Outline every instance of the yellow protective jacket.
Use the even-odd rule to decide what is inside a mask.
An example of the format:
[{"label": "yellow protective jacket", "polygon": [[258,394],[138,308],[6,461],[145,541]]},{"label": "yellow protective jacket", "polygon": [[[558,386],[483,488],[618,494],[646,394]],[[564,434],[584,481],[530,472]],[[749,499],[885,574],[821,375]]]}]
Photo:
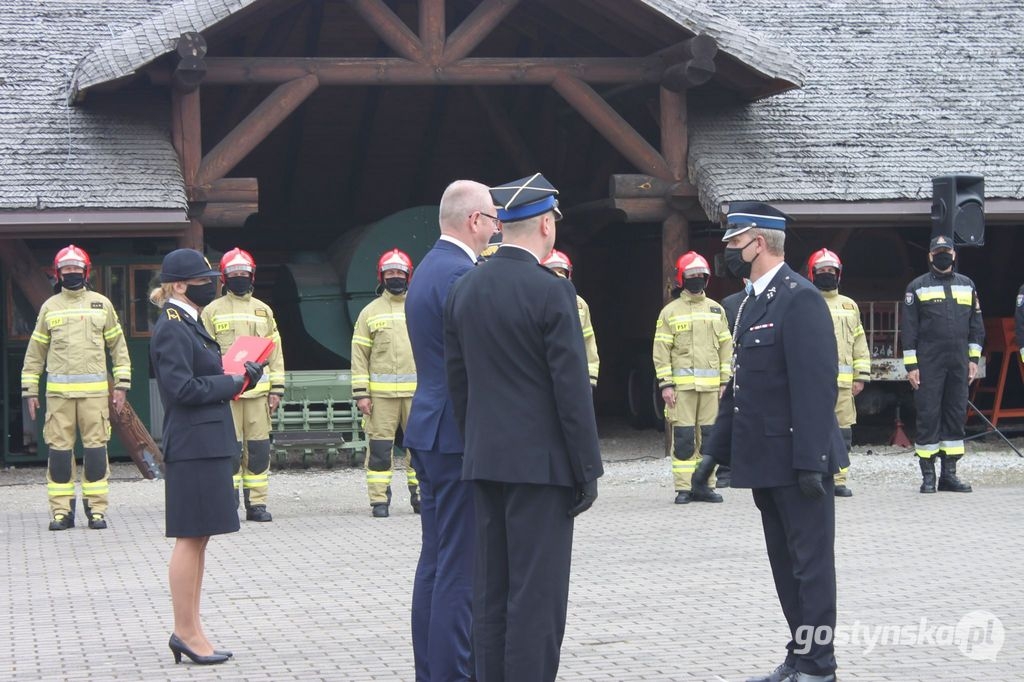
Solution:
[{"label": "yellow protective jacket", "polygon": [[131,387],[131,364],[126,342],[116,313],[110,300],[98,293],[83,288],[75,291],[64,289],[43,303],[27,348],[22,373],[22,397],[35,397],[39,396],[39,381],[44,368],[47,373],[46,394],[72,398],[108,395],[107,364],[105,349],[109,349],[113,362],[112,373],[115,379],[115,388],[127,390]]},{"label": "yellow protective jacket", "polygon": [[656,375],[660,388],[673,387],[677,390],[716,391],[731,379],[732,340],[723,306],[702,293],[695,295],[683,290],[678,298],[663,307],[656,324],[653,346],[653,358]]},{"label": "yellow protective jacket", "polygon": [[416,370],[406,324],[405,309],[406,294],[395,295],[385,291],[362,310],[358,316],[352,338],[351,351],[352,390],[354,399],[369,397],[411,397],[417,388]]},{"label": "yellow protective jacket", "polygon": [[834,326],[837,344],[839,361],[838,374],[838,387],[852,387],[854,381],[870,382],[871,358],[857,303],[850,298],[839,294],[834,290],[821,292],[830,310]]},{"label": "yellow protective jacket", "polygon": [[590,381],[592,386],[596,386],[598,379],[600,362],[594,329],[591,322],[589,306],[583,298],[577,295],[577,304],[583,335],[587,358]]},{"label": "yellow protective jacket", "polygon": [[201,314],[201,322],[218,343],[222,355],[226,354],[238,336],[253,336],[267,338],[275,343],[268,360],[269,362],[258,384],[242,394],[241,398],[254,398],[270,394],[283,395],[285,391],[285,368],[280,337],[272,309],[250,293],[240,296],[228,292],[205,307]]}]

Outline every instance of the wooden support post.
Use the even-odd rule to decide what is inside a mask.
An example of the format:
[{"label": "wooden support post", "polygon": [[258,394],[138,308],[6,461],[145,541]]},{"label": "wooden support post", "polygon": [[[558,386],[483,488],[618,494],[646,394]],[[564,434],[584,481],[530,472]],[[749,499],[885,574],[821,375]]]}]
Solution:
[{"label": "wooden support post", "polygon": [[190,216],[190,224],[182,236],[178,240],[178,248],[190,248],[202,252],[204,251],[204,235],[203,224],[198,218]]},{"label": "wooden support post", "polygon": [[[171,95],[172,111],[171,124],[173,145],[178,155],[186,189],[195,185],[202,155],[201,132],[200,87],[186,92],[177,88],[172,88]],[[193,218],[188,229],[178,239],[178,248],[192,248],[202,251],[204,241],[202,224]]]},{"label": "wooden support post", "polygon": [[0,263],[4,272],[8,274],[12,284],[18,287],[34,309],[38,310],[47,299],[53,295],[53,288],[46,277],[41,272],[38,263],[24,240],[16,239],[0,240]]},{"label": "wooden support post", "polygon": [[[688,141],[686,97],[685,92],[681,93],[662,87],[660,91],[660,109],[661,151],[674,180],[681,182],[687,178],[687,164]],[[675,211],[663,222],[662,241],[662,262],[664,289],[664,300],[669,300],[672,284],[675,274],[675,260],[689,248],[689,222],[680,211]]]},{"label": "wooden support post", "polygon": [[450,36],[445,46],[442,60],[442,64],[451,64],[470,54],[494,29],[521,0],[483,0],[459,26]]},{"label": "wooden support post", "polygon": [[588,85],[576,78],[562,75],[554,80],[553,87],[566,101],[601,133],[603,137],[641,171],[662,178],[673,179],[674,175],[662,155],[656,150],[624,119]]},{"label": "wooden support post", "polygon": [[538,167],[531,154],[524,140],[503,110],[498,107],[493,98],[488,95],[482,88],[474,87],[473,92],[478,102],[483,109],[499,143],[503,151],[512,161],[518,172],[525,176],[537,172]]},{"label": "wooden support post", "polygon": [[203,185],[222,178],[229,172],[262,141],[318,87],[319,82],[316,76],[308,75],[283,84],[277,88],[204,157],[197,174],[195,184]]},{"label": "wooden support post", "polygon": [[429,64],[438,64],[444,51],[446,39],[445,0],[419,0],[419,31],[420,41]]},{"label": "wooden support post", "polygon": [[420,40],[398,16],[381,0],[349,0],[349,4],[367,23],[382,40],[395,52],[403,58],[422,63],[425,59],[423,45]]}]

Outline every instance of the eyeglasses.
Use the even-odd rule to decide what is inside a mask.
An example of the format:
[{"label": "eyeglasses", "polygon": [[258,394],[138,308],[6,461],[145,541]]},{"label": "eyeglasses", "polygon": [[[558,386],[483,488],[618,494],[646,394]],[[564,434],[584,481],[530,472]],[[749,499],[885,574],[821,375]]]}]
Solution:
[{"label": "eyeglasses", "polygon": [[498,217],[487,214],[483,212],[477,212],[482,216],[488,218],[494,222],[497,226],[501,226],[502,222]]}]

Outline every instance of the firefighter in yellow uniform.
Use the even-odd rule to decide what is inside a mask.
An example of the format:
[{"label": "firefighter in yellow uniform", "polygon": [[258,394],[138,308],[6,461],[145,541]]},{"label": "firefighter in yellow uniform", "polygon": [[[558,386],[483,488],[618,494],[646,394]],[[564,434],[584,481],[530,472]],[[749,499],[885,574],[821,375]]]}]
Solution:
[{"label": "firefighter in yellow uniform", "polygon": [[[596,388],[598,380],[600,363],[595,333],[592,325],[589,306],[585,300],[577,294],[576,298],[578,311],[583,335],[587,358],[589,376],[592,388]],[[573,267],[568,255],[554,248],[549,255],[542,261],[542,265],[546,266],[558,275],[571,280]]]},{"label": "firefighter in yellow uniform", "polygon": [[91,268],[90,258],[82,248],[70,245],[57,252],[53,266],[61,285],[61,291],[43,303],[27,348],[22,373],[22,396],[26,399],[30,417],[34,422],[39,405],[39,384],[44,368],[47,374],[46,389],[47,401],[43,437],[49,448],[47,488],[52,519],[48,528],[53,531],[64,530],[74,526],[76,464],[73,451],[76,439],[76,428],[81,437],[83,448],[82,498],[90,529],[105,529],[109,492],[109,469],[106,445],[110,435],[106,349],[113,360],[114,391],[110,401],[118,413],[122,409],[131,383],[131,365],[127,347],[117,315],[110,300],[86,287]]},{"label": "firefighter in yellow uniform", "polygon": [[236,436],[240,444],[241,458],[235,468],[234,482],[236,491],[242,486],[247,521],[270,522],[272,517],[267,508],[271,454],[270,434],[271,416],[278,408],[285,391],[285,369],[280,337],[272,309],[265,303],[252,296],[256,265],[252,255],[239,248],[234,248],[224,254],[220,262],[220,270],[227,293],[204,308],[201,314],[202,324],[218,343],[222,354],[227,353],[238,336],[254,336],[270,339],[274,344],[266,370],[257,384],[245,391],[239,399],[230,401]]},{"label": "firefighter in yellow uniform", "polygon": [[[377,271],[381,294],[364,308],[358,316],[352,338],[351,353],[352,391],[358,408],[364,417],[364,428],[369,442],[365,462],[367,489],[373,518],[389,517],[394,442],[398,428],[405,429],[416,384],[416,370],[406,325],[405,310],[406,293],[413,268],[411,259],[402,251],[393,249],[383,253],[378,262]],[[416,514],[420,512],[417,477],[408,460],[406,474],[411,506]]]},{"label": "firefighter in yellow uniform", "polygon": [[[827,249],[820,249],[811,255],[808,262],[808,276],[812,282],[822,293],[829,307],[833,322],[838,350],[838,397],[835,412],[848,452],[852,449],[852,427],[856,422],[855,396],[863,390],[865,382],[870,381],[871,361],[865,333],[861,321],[859,307],[853,299],[839,294],[838,289],[842,271],[842,264],[837,254]],[[853,493],[847,485],[848,466],[834,475],[835,497],[850,497]]]},{"label": "firefighter in yellow uniform", "polygon": [[731,375],[732,339],[723,307],[703,293],[711,274],[708,262],[696,252],[691,251],[681,255],[676,264],[676,280],[679,296],[663,308],[656,324],[653,346],[653,358],[656,376],[666,404],[666,417],[672,429],[672,468],[677,504],[685,504],[691,501],[722,502],[722,497],[713,491],[714,483],[705,491],[697,492],[691,490],[691,477],[701,459],[700,448],[709,436],[717,415],[720,396]]}]

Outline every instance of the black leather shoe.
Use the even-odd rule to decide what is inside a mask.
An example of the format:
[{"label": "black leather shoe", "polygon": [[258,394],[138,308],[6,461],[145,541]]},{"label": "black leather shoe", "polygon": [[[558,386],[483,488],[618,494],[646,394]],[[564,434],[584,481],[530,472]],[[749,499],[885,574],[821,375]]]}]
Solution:
[{"label": "black leather shoe", "polygon": [[421,514],[421,504],[420,499],[418,493],[413,493],[410,500],[411,507],[415,514]]},{"label": "black leather shoe", "polygon": [[210,665],[222,663],[228,660],[229,656],[215,651],[212,655],[205,656],[197,654],[193,651],[176,635],[171,634],[168,644],[175,659],[176,664],[180,663],[183,654],[193,661],[193,663],[200,665]]},{"label": "black leather shoe", "polygon": [[268,522],[272,521],[272,516],[266,509],[266,505],[252,505],[246,512],[246,521],[264,522]]},{"label": "black leather shoe", "polygon": [[786,678],[784,678],[785,682],[836,682],[836,678],[835,674],[815,675],[795,671],[792,675]]},{"label": "black leather shoe", "polygon": [[747,682],[789,682],[794,675],[798,674],[797,671],[786,663],[783,663],[766,676],[752,678],[748,678]]},{"label": "black leather shoe", "polygon": [[69,515],[62,513],[56,513],[49,525],[49,531],[60,531],[70,529],[73,525],[73,521]]},{"label": "black leather shoe", "polygon": [[389,505],[386,503],[379,503],[372,505],[372,516],[375,518],[385,518],[389,517]]},{"label": "black leather shoe", "polygon": [[851,497],[854,493],[847,486],[843,485],[837,485],[834,489],[834,495],[837,497]]},{"label": "black leather shoe", "polygon": [[677,495],[674,502],[676,504],[688,504],[691,500],[691,496],[689,491],[678,491]]},{"label": "black leather shoe", "polygon": [[91,529],[105,529],[108,527],[106,522],[102,514],[96,513],[92,513],[88,522],[88,527]]},{"label": "black leather shoe", "polygon": [[690,499],[695,502],[722,503],[724,498],[709,487],[705,486],[694,486],[690,492]]}]

